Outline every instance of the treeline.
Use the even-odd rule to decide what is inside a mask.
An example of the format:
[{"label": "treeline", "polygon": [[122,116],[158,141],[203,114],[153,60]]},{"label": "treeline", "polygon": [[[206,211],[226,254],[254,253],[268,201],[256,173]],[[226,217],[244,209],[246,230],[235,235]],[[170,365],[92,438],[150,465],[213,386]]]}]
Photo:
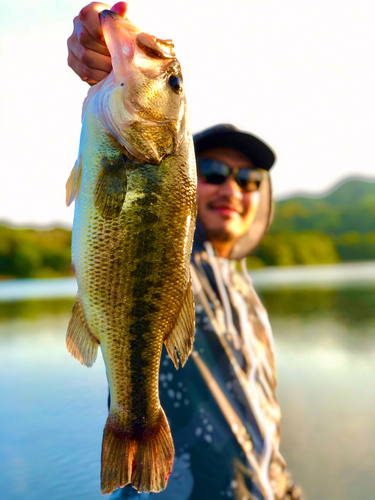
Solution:
[{"label": "treeline", "polygon": [[45,278],[65,276],[69,276],[74,274],[71,268],[71,231],[56,228],[51,230],[15,229],[0,224],[0,278]]},{"label": "treeline", "polygon": [[[345,261],[375,260],[375,183],[361,180],[351,180],[342,184],[328,195],[320,198],[304,197],[297,197],[277,202],[275,206],[275,216],[271,229],[248,260],[249,267],[327,264]],[[71,232],[63,229],[42,230],[16,229],[0,224],[0,278],[34,278],[68,276],[73,275],[71,268]]]},{"label": "treeline", "polygon": [[[361,234],[356,232],[352,232],[338,236],[332,236],[316,231],[302,231],[294,233],[286,230],[267,234],[254,252],[248,259],[248,265],[252,268],[258,268],[266,266],[279,266],[325,264],[335,263],[344,261],[375,260],[375,232]],[[74,276],[71,267],[71,231],[61,229],[45,230],[15,229],[0,225],[0,278],[45,278],[65,276]]]},{"label": "treeline", "polygon": [[375,222],[375,193],[374,199],[358,206],[351,207],[331,206],[327,203],[321,200],[317,200],[315,204],[310,208],[297,199],[286,202],[285,201],[277,203],[277,209],[272,227],[272,232],[285,231],[296,232],[308,230],[317,230],[327,234],[338,235],[353,231],[363,234],[374,230]]},{"label": "treeline", "polygon": [[375,182],[353,179],[343,183],[325,197],[295,197],[280,201],[276,203],[274,219],[271,230],[273,234],[282,231],[298,232],[315,230],[329,235],[336,236],[352,232],[363,234],[375,231]]},{"label": "treeline", "polygon": [[251,268],[258,268],[266,266],[281,266],[300,265],[329,264],[348,261],[371,260],[375,260],[375,231],[363,234],[352,232],[338,236],[332,236],[316,231],[302,231],[294,233],[287,231],[280,231],[275,233],[271,233],[265,236],[258,247],[248,259],[248,266]]},{"label": "treeline", "polygon": [[353,179],[343,183],[326,196],[317,198],[300,196],[277,202],[275,206],[274,220],[270,230],[248,261],[249,267],[277,266],[319,264],[326,264],[344,261],[375,260],[375,182]]}]

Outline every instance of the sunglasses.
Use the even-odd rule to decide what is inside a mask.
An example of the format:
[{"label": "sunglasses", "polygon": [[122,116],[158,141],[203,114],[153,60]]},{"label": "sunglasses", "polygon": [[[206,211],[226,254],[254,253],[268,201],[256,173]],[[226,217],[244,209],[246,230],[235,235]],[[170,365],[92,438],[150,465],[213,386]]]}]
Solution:
[{"label": "sunglasses", "polygon": [[253,192],[258,190],[260,186],[262,178],[262,174],[259,170],[252,168],[245,168],[247,167],[231,169],[225,162],[217,160],[202,158],[197,158],[198,176],[199,174],[200,179],[207,183],[217,185],[224,184],[227,179],[232,175],[238,186],[246,192]]}]

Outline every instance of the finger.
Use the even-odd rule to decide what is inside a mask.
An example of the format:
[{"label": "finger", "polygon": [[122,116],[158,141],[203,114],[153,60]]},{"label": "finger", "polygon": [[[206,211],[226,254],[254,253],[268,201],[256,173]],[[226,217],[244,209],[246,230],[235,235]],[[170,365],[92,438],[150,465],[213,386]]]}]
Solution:
[{"label": "finger", "polygon": [[109,5],[97,2],[92,2],[92,3],[84,7],[80,12],[78,17],[81,22],[93,39],[100,44],[105,45],[105,42],[100,22],[99,13],[104,10],[111,10]]},{"label": "finger", "polygon": [[126,13],[128,8],[128,6],[126,2],[119,2],[117,3],[111,7],[111,10],[119,15],[124,18],[126,17]]},{"label": "finger", "polygon": [[73,70],[81,79],[81,80],[86,81],[91,84],[94,84],[104,79],[108,74],[107,72],[89,67],[85,65],[75,56],[73,52],[69,52],[68,59],[68,64]]},{"label": "finger", "polygon": [[77,52],[73,51],[73,52],[76,57],[83,65],[88,67],[88,68],[100,70],[108,73],[112,70],[112,66],[111,57],[101,54],[90,49],[85,48],[80,45],[76,46]]},{"label": "finger", "polygon": [[93,69],[97,69],[109,73],[112,68],[112,64],[110,55],[105,55],[97,52],[88,48],[83,45],[78,41],[76,32],[75,30],[68,40],[68,51],[73,53],[75,56],[83,65]]},{"label": "finger", "polygon": [[86,28],[77,17],[74,21],[76,36],[79,44],[86,48],[107,56],[110,56],[109,50],[106,46],[101,43],[97,42],[90,34]]}]

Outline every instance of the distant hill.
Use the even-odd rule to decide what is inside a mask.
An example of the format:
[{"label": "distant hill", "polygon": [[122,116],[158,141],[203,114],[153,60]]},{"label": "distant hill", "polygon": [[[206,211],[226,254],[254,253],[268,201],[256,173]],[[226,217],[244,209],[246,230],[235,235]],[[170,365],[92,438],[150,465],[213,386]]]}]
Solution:
[{"label": "distant hill", "polygon": [[360,179],[347,179],[327,194],[321,197],[297,196],[276,202],[274,220],[270,233],[276,233],[280,231],[286,231],[297,232],[309,230],[317,230],[329,235],[342,235],[354,231],[361,234],[375,231],[375,181]]},{"label": "distant hill", "polygon": [[375,180],[355,179],[347,179],[341,183],[329,192],[319,197],[307,196],[296,196],[276,202],[274,220],[270,230],[248,261],[249,267],[301,265],[308,264],[326,264],[344,261],[375,260]]},{"label": "distant hill", "polygon": [[281,204],[290,201],[296,200],[300,201],[310,207],[315,201],[320,200],[332,205],[346,206],[352,203],[356,203],[361,199],[375,196],[375,179],[349,177],[343,180],[336,185],[327,192],[316,196],[307,195],[290,196],[280,201]]},{"label": "distant hill", "polygon": [[375,178],[373,181],[362,179],[356,179],[348,179],[341,183],[328,194],[323,199],[332,206],[339,206],[345,208],[351,207],[355,205],[361,206],[370,204],[375,207]]}]

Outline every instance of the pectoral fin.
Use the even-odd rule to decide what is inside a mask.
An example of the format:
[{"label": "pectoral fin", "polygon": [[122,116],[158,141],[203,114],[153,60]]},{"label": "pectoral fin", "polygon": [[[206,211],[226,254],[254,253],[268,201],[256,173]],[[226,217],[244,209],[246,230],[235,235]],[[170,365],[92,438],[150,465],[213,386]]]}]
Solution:
[{"label": "pectoral fin", "polygon": [[195,327],[195,315],[193,294],[190,281],[189,282],[181,310],[175,326],[174,328],[164,342],[168,353],[177,370],[179,367],[178,357],[183,367],[186,362],[192,349],[194,339]]},{"label": "pectoral fin", "polygon": [[99,342],[91,333],[86,322],[80,298],[78,295],[72,311],[72,316],[68,326],[67,336],[66,341],[67,349],[71,354],[75,358],[82,364],[90,368],[94,363],[96,359],[98,350]]},{"label": "pectoral fin", "polygon": [[127,187],[127,181],[125,163],[125,159],[123,155],[120,155],[110,162],[108,158],[104,157],[101,162],[101,169],[98,176],[94,193],[94,204],[104,218],[112,218],[117,217],[120,213],[125,200]]},{"label": "pectoral fin", "polygon": [[69,206],[77,197],[80,189],[82,172],[82,161],[80,160],[77,166],[78,161],[76,161],[70,174],[66,184],[66,205]]}]

